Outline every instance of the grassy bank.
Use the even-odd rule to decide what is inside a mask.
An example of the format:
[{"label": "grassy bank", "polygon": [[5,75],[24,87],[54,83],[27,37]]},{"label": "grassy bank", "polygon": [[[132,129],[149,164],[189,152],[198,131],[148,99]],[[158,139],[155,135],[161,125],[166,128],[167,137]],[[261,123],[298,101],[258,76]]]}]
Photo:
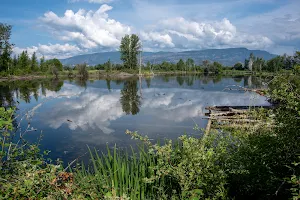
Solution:
[{"label": "grassy bank", "polygon": [[[1,172],[0,197],[4,199],[141,199],[291,199],[298,199],[300,194],[299,160],[300,150],[299,145],[300,85],[299,78],[295,76],[276,77],[269,85],[267,96],[281,105],[273,110],[262,110],[258,112],[252,112],[250,118],[272,121],[272,129],[266,127],[263,122],[261,126],[251,126],[238,129],[214,130],[200,137],[190,137],[183,135],[175,141],[168,140],[161,144],[152,144],[148,138],[136,132],[127,131],[128,137],[134,138],[141,147],[135,151],[129,148],[127,152],[116,147],[102,153],[92,149],[87,149],[90,156],[90,161],[89,165],[80,164],[80,160],[75,160],[65,170],[60,162],[51,162],[47,161],[48,152],[39,152],[39,144],[29,144],[22,137],[30,132],[30,123],[28,129],[19,134],[19,126],[14,122],[15,116],[14,110],[1,108],[0,113],[1,138],[0,142]],[[196,132],[202,133],[201,129],[195,127]]]}]

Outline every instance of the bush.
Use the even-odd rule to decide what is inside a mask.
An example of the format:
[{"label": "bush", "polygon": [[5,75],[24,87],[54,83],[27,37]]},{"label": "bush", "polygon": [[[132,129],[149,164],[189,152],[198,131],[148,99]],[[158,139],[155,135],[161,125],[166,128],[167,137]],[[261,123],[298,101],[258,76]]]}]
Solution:
[{"label": "bush", "polygon": [[200,138],[188,137],[186,135],[179,137],[179,142],[174,144],[171,140],[167,141],[165,145],[152,145],[147,137],[143,137],[135,132],[126,132],[134,138],[145,142],[149,148],[148,154],[153,156],[156,160],[155,165],[151,167],[153,175],[149,178],[145,179],[148,183],[158,183],[167,179],[169,180],[168,184],[161,186],[165,192],[164,196],[168,199],[225,199],[227,196],[227,179],[229,172],[236,173],[242,173],[242,171],[227,168],[229,162],[231,162],[231,155],[236,150],[238,142],[235,137],[229,135],[216,132],[213,132]]},{"label": "bush", "polygon": [[296,65],[295,67],[294,65],[294,72],[296,75],[300,75],[300,65]]},{"label": "bush", "polygon": [[[65,198],[69,195],[70,191],[72,175],[64,172],[61,165],[55,165],[49,164],[44,161],[43,156],[39,151],[38,144],[28,144],[23,138],[26,133],[34,130],[29,127],[25,132],[21,132],[19,138],[18,138],[13,134],[17,132],[14,130],[19,128],[14,126],[14,109],[6,109],[2,107],[0,109],[0,127],[2,131],[0,138],[0,179],[2,184],[0,186],[0,199],[41,199],[46,197],[52,199]],[[44,152],[44,154],[48,154],[48,152]],[[68,176],[68,179],[64,178]]]}]

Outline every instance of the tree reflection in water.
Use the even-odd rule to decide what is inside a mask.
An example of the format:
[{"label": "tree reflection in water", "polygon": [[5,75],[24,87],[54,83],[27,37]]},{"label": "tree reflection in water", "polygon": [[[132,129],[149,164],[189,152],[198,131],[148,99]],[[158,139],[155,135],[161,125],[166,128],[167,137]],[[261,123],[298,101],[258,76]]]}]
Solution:
[{"label": "tree reflection in water", "polygon": [[122,106],[123,112],[125,112],[128,116],[129,114],[136,115],[140,110],[140,108],[139,108],[141,104],[140,97],[138,94],[138,85],[137,80],[128,80],[124,82],[124,86],[122,90],[121,91],[121,96],[120,101]]}]

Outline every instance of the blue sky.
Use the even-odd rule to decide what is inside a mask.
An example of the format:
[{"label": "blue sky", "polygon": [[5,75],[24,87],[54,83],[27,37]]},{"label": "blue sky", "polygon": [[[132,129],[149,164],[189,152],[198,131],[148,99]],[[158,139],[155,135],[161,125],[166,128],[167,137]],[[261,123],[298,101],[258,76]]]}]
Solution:
[{"label": "blue sky", "polygon": [[279,54],[287,53],[291,54],[300,48],[300,0],[294,0],[183,0],[81,0],[1,0],[0,22],[7,23],[13,25],[12,41],[15,45],[14,50],[17,54],[26,49],[29,53],[37,52],[38,56],[65,58],[70,56],[94,52],[117,50],[121,39],[126,34],[137,33],[143,42],[144,51],[176,51],[236,47],[245,47],[251,49],[260,49]]}]

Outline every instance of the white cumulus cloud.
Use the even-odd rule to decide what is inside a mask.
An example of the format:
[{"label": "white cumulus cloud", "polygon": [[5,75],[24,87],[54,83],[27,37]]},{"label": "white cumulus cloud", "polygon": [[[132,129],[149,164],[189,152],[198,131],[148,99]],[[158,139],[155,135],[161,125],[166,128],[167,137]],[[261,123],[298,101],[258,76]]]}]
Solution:
[{"label": "white cumulus cloud", "polygon": [[41,20],[45,26],[49,28],[54,35],[59,39],[66,41],[71,41],[75,43],[80,47],[89,49],[98,47],[99,48],[104,48],[115,49],[119,46],[121,38],[126,34],[128,34],[132,31],[130,27],[119,22],[113,19],[109,18],[107,12],[114,8],[104,3],[97,11],[86,11],[82,9],[75,13],[75,12],[71,10],[67,10],[63,16],[59,16],[53,12],[49,12],[45,13]]},{"label": "white cumulus cloud", "polygon": [[153,42],[155,46],[159,46],[160,48],[173,47],[175,46],[172,41],[172,39],[169,34],[165,34],[157,32],[146,32],[142,31],[141,34],[141,39],[146,42]]},{"label": "white cumulus cloud", "polygon": [[[273,44],[273,42],[267,37],[260,35],[250,35],[243,33],[239,32],[235,26],[226,18],[220,21],[216,21],[200,22],[188,20],[182,17],[160,20],[156,25],[152,27],[151,31],[147,31],[145,35],[144,39],[148,40],[152,40],[152,43],[160,42],[162,44],[168,44],[168,47],[174,47],[178,49],[200,49],[215,48],[238,47],[245,47],[255,49],[263,49]],[[164,38],[161,36],[169,36]],[[152,33],[153,37],[150,37]]]},{"label": "white cumulus cloud", "polygon": [[52,44],[44,45],[40,44],[37,46],[35,46],[24,48],[15,47],[13,50],[15,54],[21,54],[23,50],[24,51],[27,51],[28,55],[32,55],[35,51],[38,58],[45,56],[46,59],[57,58],[64,58],[76,55],[84,52],[80,48],[74,45],[71,45],[67,43],[68,44]]}]

